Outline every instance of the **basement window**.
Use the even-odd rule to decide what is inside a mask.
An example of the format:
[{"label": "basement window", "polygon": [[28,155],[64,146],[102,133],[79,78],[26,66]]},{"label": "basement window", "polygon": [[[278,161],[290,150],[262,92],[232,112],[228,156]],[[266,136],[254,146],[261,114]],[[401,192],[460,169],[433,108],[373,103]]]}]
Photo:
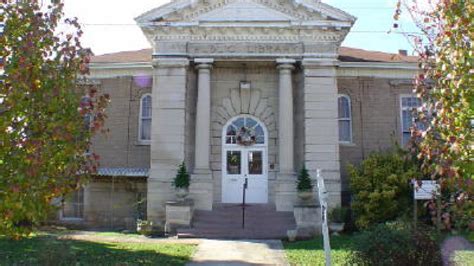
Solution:
[{"label": "basement window", "polygon": [[61,215],[61,220],[82,220],[84,217],[84,188],[81,188],[77,190],[64,197],[62,204]]}]

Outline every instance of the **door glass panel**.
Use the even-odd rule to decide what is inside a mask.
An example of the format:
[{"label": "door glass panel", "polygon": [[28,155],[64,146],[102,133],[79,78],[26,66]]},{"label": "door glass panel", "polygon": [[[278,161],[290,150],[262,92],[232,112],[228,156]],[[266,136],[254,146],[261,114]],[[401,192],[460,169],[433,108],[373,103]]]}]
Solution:
[{"label": "door glass panel", "polygon": [[263,152],[259,151],[250,151],[248,154],[248,164],[249,174],[252,175],[263,175]]},{"label": "door glass panel", "polygon": [[228,151],[227,154],[227,174],[232,175],[240,175],[241,173],[241,152],[239,151]]}]

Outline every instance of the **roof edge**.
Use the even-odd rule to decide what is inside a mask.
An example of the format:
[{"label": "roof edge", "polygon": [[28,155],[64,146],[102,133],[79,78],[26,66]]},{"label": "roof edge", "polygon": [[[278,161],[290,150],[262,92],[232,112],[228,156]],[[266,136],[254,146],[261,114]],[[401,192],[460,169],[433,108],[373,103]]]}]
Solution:
[{"label": "roof edge", "polygon": [[[135,18],[135,20],[139,25],[143,26],[147,25],[152,21],[170,14],[186,7],[196,5],[200,0],[176,0],[148,11],[142,14]],[[333,17],[338,20],[343,21],[348,21],[354,24],[357,19],[356,17],[342,10],[332,6],[328,4],[323,3],[319,0],[315,4],[313,0],[291,0],[295,6],[301,5],[305,7],[310,10],[326,15]]]}]

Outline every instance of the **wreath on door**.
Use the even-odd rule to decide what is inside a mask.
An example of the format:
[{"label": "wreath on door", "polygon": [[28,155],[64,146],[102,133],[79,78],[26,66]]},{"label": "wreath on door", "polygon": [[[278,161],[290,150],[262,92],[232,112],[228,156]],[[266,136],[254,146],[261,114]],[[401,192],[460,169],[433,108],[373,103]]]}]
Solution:
[{"label": "wreath on door", "polygon": [[244,146],[250,146],[255,144],[256,142],[256,134],[254,129],[247,127],[243,126],[239,131],[237,134],[237,144]]}]

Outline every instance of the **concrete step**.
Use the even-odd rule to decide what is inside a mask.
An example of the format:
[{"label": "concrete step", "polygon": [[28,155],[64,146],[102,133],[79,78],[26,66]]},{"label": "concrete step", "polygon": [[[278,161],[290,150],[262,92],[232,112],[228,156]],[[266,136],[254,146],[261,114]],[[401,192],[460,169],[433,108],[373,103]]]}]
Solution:
[{"label": "concrete step", "polygon": [[178,238],[196,238],[219,239],[281,239],[286,237],[286,230],[263,230],[235,229],[230,230],[202,229],[182,229],[178,231]]},{"label": "concrete step", "polygon": [[195,211],[193,219],[193,228],[189,229],[182,229],[178,230],[178,238],[207,238],[230,239],[276,239],[285,238],[288,230],[297,228],[292,212],[277,212],[275,206],[271,204],[264,204],[250,205],[246,206],[245,219],[246,227],[242,230],[242,206],[237,204],[215,204],[212,211]]}]

